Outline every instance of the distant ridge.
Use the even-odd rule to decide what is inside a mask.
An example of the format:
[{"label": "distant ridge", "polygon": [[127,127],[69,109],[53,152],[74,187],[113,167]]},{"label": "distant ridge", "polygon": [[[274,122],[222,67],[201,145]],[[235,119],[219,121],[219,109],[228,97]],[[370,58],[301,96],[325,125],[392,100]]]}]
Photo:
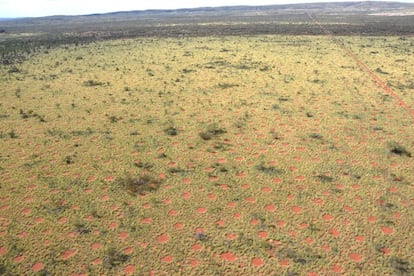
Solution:
[{"label": "distant ridge", "polygon": [[281,34],[325,34],[312,18],[323,21],[333,34],[366,35],[414,35],[414,3],[371,1],[356,1],[354,2],[329,2],[256,6],[240,6],[206,7],[169,10],[146,10],[122,11],[98,14],[74,15],[60,15],[41,17],[12,19],[0,21],[1,38],[6,38],[8,34],[25,34],[25,40],[33,35],[39,40],[41,35],[50,42],[52,35],[57,43],[62,43],[67,40],[72,41],[74,36],[83,41],[97,39],[123,38],[132,37],[146,37],[226,35]]},{"label": "distant ridge", "polygon": [[207,13],[247,12],[268,11],[299,10],[306,10],[333,11],[333,10],[345,12],[358,11],[363,12],[382,11],[386,10],[389,11],[403,9],[414,9],[414,3],[396,2],[391,1],[387,2],[381,1],[356,1],[354,2],[325,2],[309,3],[287,4],[264,5],[256,6],[245,6],[247,5],[231,6],[205,7],[193,8],[169,9],[155,9],[141,10],[119,11],[104,13],[96,13],[80,15],[55,15],[40,17],[7,18],[0,18],[0,21],[12,20],[52,18],[83,17],[110,17],[122,15],[162,15],[175,15],[193,13]]},{"label": "distant ridge", "polygon": [[143,10],[121,11],[80,15],[78,16],[100,16],[111,15],[134,14],[160,14],[183,13],[206,12],[217,12],[254,11],[281,10],[327,10],[340,9],[345,12],[348,11],[366,11],[389,10],[409,8],[414,8],[414,4],[410,3],[400,2],[370,1],[357,1],[353,2],[323,2],[309,3],[287,4],[266,5],[252,6],[248,5],[228,6],[207,7],[172,9],[153,9]]}]

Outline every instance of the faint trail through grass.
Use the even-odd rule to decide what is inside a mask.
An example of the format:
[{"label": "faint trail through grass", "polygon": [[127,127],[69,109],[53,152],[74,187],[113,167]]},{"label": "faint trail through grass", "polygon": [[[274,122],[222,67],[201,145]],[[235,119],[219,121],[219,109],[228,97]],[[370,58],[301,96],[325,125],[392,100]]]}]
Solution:
[{"label": "faint trail through grass", "polygon": [[414,109],[410,106],[400,97],[385,83],[381,79],[364,63],[347,47],[326,28],[310,14],[308,13],[309,18],[317,24],[333,41],[337,45],[352,59],[357,63],[360,68],[366,73],[375,84],[381,88],[396,101],[399,106],[403,108],[411,115],[412,119],[414,119]]}]

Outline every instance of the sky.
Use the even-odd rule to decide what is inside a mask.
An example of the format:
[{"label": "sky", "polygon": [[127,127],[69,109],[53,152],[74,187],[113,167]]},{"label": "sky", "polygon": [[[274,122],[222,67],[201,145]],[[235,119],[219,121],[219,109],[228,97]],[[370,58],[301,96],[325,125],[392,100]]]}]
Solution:
[{"label": "sky", "polygon": [[[0,0],[0,18],[27,17],[36,17],[52,15],[73,15],[97,13],[102,13],[118,11],[140,10],[153,9],[172,9],[183,8],[206,7],[244,5],[260,5],[283,4],[293,3],[316,2],[344,2],[353,0],[261,0],[172,0],[91,0]],[[414,3],[414,0],[399,0],[399,2],[407,2]]]}]

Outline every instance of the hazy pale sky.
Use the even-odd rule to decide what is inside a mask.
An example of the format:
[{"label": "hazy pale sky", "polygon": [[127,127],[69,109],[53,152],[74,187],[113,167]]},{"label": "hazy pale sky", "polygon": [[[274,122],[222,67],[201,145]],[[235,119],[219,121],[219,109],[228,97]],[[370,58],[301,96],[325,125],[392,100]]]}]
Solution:
[{"label": "hazy pale sky", "polygon": [[[261,5],[282,4],[293,3],[316,2],[338,2],[341,0],[250,0],[162,0],[98,0],[94,1],[90,0],[0,0],[0,17],[34,17],[52,15],[72,15],[98,13],[103,13],[117,11],[142,10],[149,9],[171,9],[182,8],[205,7],[221,6],[244,5]],[[409,2],[414,3],[414,0],[403,0],[399,2]]]}]

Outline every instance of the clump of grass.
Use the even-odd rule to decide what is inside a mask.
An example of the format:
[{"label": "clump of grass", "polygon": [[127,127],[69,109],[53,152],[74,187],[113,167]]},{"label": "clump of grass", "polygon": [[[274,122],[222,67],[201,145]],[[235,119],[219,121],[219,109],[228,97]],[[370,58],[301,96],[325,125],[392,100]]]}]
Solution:
[{"label": "clump of grass", "polygon": [[219,142],[215,142],[213,146],[214,150],[227,151],[230,149],[231,145],[227,143]]},{"label": "clump of grass", "polygon": [[7,271],[8,272],[5,265],[1,263],[0,264],[0,275],[6,275]]},{"label": "clump of grass", "polygon": [[312,249],[308,248],[304,248],[300,250],[296,248],[286,247],[288,248],[283,248],[278,251],[277,254],[279,258],[286,258],[290,259],[297,264],[304,265],[310,263],[316,263],[323,257],[315,252],[314,253]]},{"label": "clump of grass", "polygon": [[396,142],[390,142],[388,145],[392,154],[394,154],[402,156],[411,157],[411,152],[410,152],[404,147]]},{"label": "clump of grass", "polygon": [[175,127],[171,126],[165,129],[164,130],[165,133],[170,136],[174,136],[178,135],[178,131]]},{"label": "clump of grass", "polygon": [[334,179],[332,177],[325,175],[317,175],[316,177],[323,183],[332,182]]},{"label": "clump of grass", "polygon": [[122,187],[124,189],[129,193],[134,195],[143,194],[154,191],[158,189],[160,184],[159,181],[148,175],[144,174],[145,175],[133,176],[127,175],[126,177],[118,179],[118,185]]},{"label": "clump of grass", "polygon": [[13,65],[13,66],[10,67],[8,71],[8,73],[20,73],[21,71],[19,68]]},{"label": "clump of grass", "polygon": [[23,119],[34,118],[38,118],[40,122],[46,122],[46,121],[43,115],[40,115],[36,113],[35,114],[33,110],[30,110],[26,112],[24,110],[20,109],[20,114]]},{"label": "clump of grass", "polygon": [[199,133],[199,136],[204,140],[209,140],[213,139],[213,138],[221,135],[227,133],[227,131],[223,128],[219,127],[218,124],[214,123],[214,124],[209,125],[206,130]]},{"label": "clump of grass", "polygon": [[94,133],[94,129],[93,131],[92,129],[88,127],[86,130],[76,130],[71,132],[72,135],[75,136],[89,136],[93,134]]},{"label": "clump of grass", "polygon": [[18,137],[15,131],[13,130],[11,130],[8,134],[11,139],[13,139],[18,138]]},{"label": "clump of grass", "polygon": [[87,234],[91,232],[91,230],[82,222],[77,222],[74,224],[75,230],[76,232],[80,234]]},{"label": "clump of grass", "polygon": [[196,234],[195,232],[194,238],[199,241],[206,241],[208,239],[207,235],[202,232],[197,232]]},{"label": "clump of grass", "polygon": [[69,164],[73,164],[74,162],[74,157],[73,155],[69,155],[65,157],[64,162],[69,165]]},{"label": "clump of grass", "polygon": [[273,110],[279,110],[280,108],[281,107],[277,104],[273,104],[271,108]]},{"label": "clump of grass", "polygon": [[277,168],[273,166],[266,166],[263,162],[258,165],[255,166],[255,169],[263,173],[270,175],[278,175],[283,173],[283,170]]},{"label": "clump of grass", "polygon": [[317,133],[312,133],[308,136],[311,138],[321,140],[323,139],[323,136],[321,134]]},{"label": "clump of grass", "polygon": [[153,168],[155,166],[152,163],[139,161],[140,162],[135,163],[135,166],[139,168],[149,170]]},{"label": "clump of grass", "polygon": [[123,119],[121,118],[123,117],[119,117],[112,115],[114,116],[110,116],[109,119],[111,123],[115,123]]},{"label": "clump of grass", "polygon": [[222,173],[226,173],[230,170],[223,165],[218,163],[217,163],[212,166],[215,170],[217,172]]},{"label": "clump of grass", "polygon": [[174,174],[184,174],[188,172],[184,169],[173,167],[174,168],[169,168],[168,171],[169,173]]},{"label": "clump of grass", "polygon": [[280,133],[276,132],[275,130],[271,130],[270,133],[274,141],[275,140],[280,140],[282,139]]},{"label": "clump of grass", "polygon": [[378,67],[375,71],[376,72],[382,74],[387,74],[385,75],[389,74],[389,73]]},{"label": "clump of grass", "polygon": [[398,257],[392,257],[389,262],[391,267],[394,269],[395,275],[412,275],[412,274],[414,271],[414,269],[413,269],[408,261]]},{"label": "clump of grass", "polygon": [[83,84],[85,86],[91,87],[96,86],[101,86],[105,85],[105,83],[93,80],[86,80],[88,81],[84,81]]},{"label": "clump of grass", "polygon": [[240,86],[238,84],[228,83],[219,83],[217,86],[222,89],[226,89],[236,87]]},{"label": "clump of grass", "polygon": [[126,262],[129,258],[129,256],[121,253],[116,250],[115,248],[109,248],[104,257],[103,263],[105,268],[110,269],[111,269],[120,265]]}]

